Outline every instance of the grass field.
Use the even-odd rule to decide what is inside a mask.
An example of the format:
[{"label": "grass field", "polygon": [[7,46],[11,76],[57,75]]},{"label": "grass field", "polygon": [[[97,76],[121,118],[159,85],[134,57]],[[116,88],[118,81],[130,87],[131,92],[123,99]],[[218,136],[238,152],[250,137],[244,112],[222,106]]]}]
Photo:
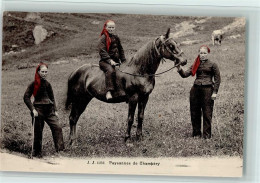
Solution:
[{"label": "grass field", "polygon": [[[68,156],[111,157],[157,157],[220,156],[224,155],[233,156],[243,156],[244,91],[245,49],[245,29],[238,29],[226,35],[241,34],[241,38],[233,39],[224,39],[222,46],[211,46],[210,37],[212,31],[223,27],[233,22],[235,18],[211,18],[206,23],[195,24],[195,34],[177,38],[177,42],[199,39],[201,43],[209,45],[211,49],[210,59],[218,64],[220,69],[222,82],[219,91],[218,98],[215,102],[213,122],[213,137],[209,140],[191,138],[191,125],[189,111],[189,92],[195,78],[182,79],[175,70],[156,78],[156,84],[146,107],[143,129],[144,139],[139,142],[134,141],[128,146],[124,143],[123,139],[126,128],[126,122],[128,107],[127,103],[113,104],[107,104],[94,99],[90,103],[78,122],[77,128],[78,136],[78,147],[71,149],[68,145],[69,130],[68,111],[63,110],[66,96],[67,78],[73,70],[86,63],[98,63],[98,55],[96,49],[97,40],[105,20],[109,18],[115,20],[122,44],[125,50],[127,58],[131,57],[138,49],[148,41],[166,32],[168,27],[172,27],[172,32],[177,31],[174,25],[186,21],[195,22],[206,17],[182,17],[129,15],[69,14],[42,14],[45,21],[41,23],[48,29],[58,33],[54,37],[50,38],[39,45],[26,46],[23,42],[19,44],[27,51],[3,56],[1,119],[1,148],[29,154],[31,146],[31,121],[29,111],[23,101],[23,95],[28,85],[34,78],[35,67],[39,61],[45,61],[50,64],[48,79],[52,85],[57,104],[60,121],[62,125],[66,148],[65,154]],[[47,124],[44,129],[43,150],[43,155],[50,155],[54,153],[54,146],[50,130]],[[181,46],[189,61],[185,68],[191,65],[198,53],[199,44]],[[3,39],[7,47],[14,44],[15,39],[9,39],[11,35],[6,31]],[[173,63],[169,61],[160,65],[158,73],[171,67]],[[24,30],[18,34],[23,35],[31,24],[38,24],[31,21],[27,28],[16,30]],[[102,22],[97,25],[90,23],[95,20]],[[133,128],[131,136],[135,137],[135,128]],[[24,13],[16,16],[24,17]]]}]

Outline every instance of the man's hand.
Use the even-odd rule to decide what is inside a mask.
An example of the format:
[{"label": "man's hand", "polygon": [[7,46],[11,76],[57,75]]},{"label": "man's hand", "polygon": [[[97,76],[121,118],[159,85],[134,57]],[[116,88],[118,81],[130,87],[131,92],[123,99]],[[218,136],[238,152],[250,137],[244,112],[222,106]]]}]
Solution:
[{"label": "man's hand", "polygon": [[55,115],[58,117],[59,117],[58,113],[59,112],[55,111]]},{"label": "man's hand", "polygon": [[32,113],[33,111],[33,116],[36,117],[38,116],[38,112],[34,109],[33,109]]},{"label": "man's hand", "polygon": [[176,66],[178,72],[179,71],[181,70],[181,66],[179,65]]},{"label": "man's hand", "polygon": [[217,98],[217,94],[215,93],[213,93],[211,97],[212,100],[215,100]]},{"label": "man's hand", "polygon": [[112,66],[115,66],[119,63],[117,63],[111,59],[109,60],[111,61],[109,61]]}]

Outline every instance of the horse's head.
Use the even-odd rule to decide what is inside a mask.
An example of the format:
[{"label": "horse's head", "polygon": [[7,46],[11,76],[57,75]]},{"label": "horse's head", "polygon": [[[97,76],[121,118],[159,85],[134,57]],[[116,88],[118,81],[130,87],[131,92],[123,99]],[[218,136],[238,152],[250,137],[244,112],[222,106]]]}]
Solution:
[{"label": "horse's head", "polygon": [[174,63],[177,64],[186,65],[187,63],[187,59],[183,52],[179,47],[179,44],[173,39],[173,35],[174,34],[170,33],[170,28],[169,28],[164,36],[160,36],[161,43],[160,46],[160,52],[161,56],[167,59],[169,59],[176,62]]}]

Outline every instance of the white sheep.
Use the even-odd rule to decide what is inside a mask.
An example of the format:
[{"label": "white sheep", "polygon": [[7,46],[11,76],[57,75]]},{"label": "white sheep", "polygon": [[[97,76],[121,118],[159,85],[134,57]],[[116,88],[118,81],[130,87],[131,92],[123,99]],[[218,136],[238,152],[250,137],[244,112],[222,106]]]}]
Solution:
[{"label": "white sheep", "polygon": [[212,44],[215,45],[215,41],[217,41],[218,45],[221,45],[221,40],[222,42],[224,32],[221,30],[214,30],[212,33]]}]

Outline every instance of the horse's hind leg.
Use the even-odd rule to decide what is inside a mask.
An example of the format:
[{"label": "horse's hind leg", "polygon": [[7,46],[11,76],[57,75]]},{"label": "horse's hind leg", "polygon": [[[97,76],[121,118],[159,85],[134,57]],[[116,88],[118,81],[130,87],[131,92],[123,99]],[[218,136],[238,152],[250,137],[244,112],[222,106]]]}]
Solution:
[{"label": "horse's hind leg", "polygon": [[131,128],[134,120],[134,116],[137,103],[138,96],[139,95],[135,94],[134,95],[130,97],[128,103],[129,107],[128,114],[127,125],[128,125],[125,137],[125,142],[130,138],[131,134]]},{"label": "horse's hind leg", "polygon": [[149,95],[145,95],[140,97],[139,95],[138,106],[138,123],[137,127],[136,136],[137,140],[143,139],[142,138],[142,127],[144,116],[144,114],[145,108],[149,98]]},{"label": "horse's hind leg", "polygon": [[92,97],[89,97],[85,98],[85,97],[83,98],[73,102],[72,105],[72,107],[69,119],[70,121],[70,145],[74,146],[76,139],[76,125],[78,120],[80,116],[84,111],[89,102],[91,101]]}]

